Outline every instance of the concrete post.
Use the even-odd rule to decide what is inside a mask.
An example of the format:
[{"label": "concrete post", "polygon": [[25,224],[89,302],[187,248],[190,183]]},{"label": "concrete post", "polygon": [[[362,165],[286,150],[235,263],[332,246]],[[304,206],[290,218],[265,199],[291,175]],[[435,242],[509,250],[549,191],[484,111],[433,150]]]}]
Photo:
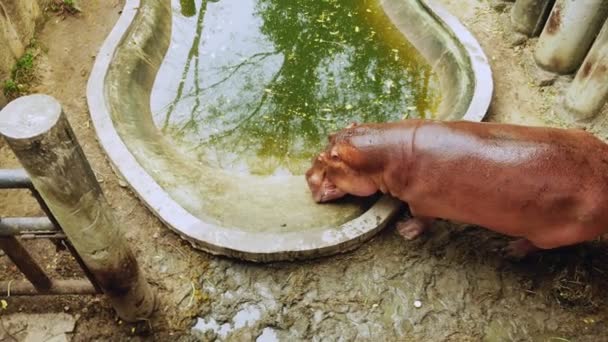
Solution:
[{"label": "concrete post", "polygon": [[608,0],[557,0],[540,37],[535,52],[536,62],[545,70],[561,74],[573,73],[581,64],[596,36],[608,15]]},{"label": "concrete post", "polygon": [[543,28],[551,10],[556,0],[517,0],[512,8],[511,15],[511,22],[514,30],[530,37],[533,37],[539,35]]},{"label": "concrete post", "polygon": [[147,318],[155,310],[155,296],[140,270],[135,257],[118,228],[118,225],[95,177],[58,102],[52,97],[44,95],[33,95],[20,98],[8,104],[0,113],[0,131],[29,175],[35,188],[40,194],[70,241],[121,318],[127,321],[135,321]]},{"label": "concrete post", "polygon": [[588,119],[598,114],[608,100],[608,22],[606,20],[601,31],[579,70],[576,75],[575,79],[569,87],[564,98],[564,104],[566,109],[574,118],[577,121]]}]

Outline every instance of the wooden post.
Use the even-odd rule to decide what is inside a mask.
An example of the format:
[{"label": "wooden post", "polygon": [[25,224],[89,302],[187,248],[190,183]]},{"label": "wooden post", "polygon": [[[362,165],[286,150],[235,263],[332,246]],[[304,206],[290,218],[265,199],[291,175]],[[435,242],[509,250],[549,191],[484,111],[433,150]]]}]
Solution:
[{"label": "wooden post", "polygon": [[30,95],[11,102],[0,113],[0,133],[5,139],[29,175],[34,186],[45,202],[62,229],[103,291],[109,298],[118,315],[127,322],[141,320],[151,315],[155,308],[155,296],[140,270],[134,255],[120,231],[117,223],[88,162],[59,104],[54,98],[44,95]]}]

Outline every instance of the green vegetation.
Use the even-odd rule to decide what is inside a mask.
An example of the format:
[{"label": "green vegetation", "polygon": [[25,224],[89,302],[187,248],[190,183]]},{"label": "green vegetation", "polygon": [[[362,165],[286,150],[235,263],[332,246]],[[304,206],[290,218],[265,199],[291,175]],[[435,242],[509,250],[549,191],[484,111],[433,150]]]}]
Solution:
[{"label": "green vegetation", "polygon": [[180,0],[181,10],[181,14],[186,17],[191,17],[196,15],[196,10],[195,1],[193,0]]},{"label": "green vegetation", "polygon": [[11,78],[3,82],[3,93],[9,101],[23,95],[27,94],[30,90],[31,84],[35,79],[35,64],[36,52],[37,50],[32,43],[27,49],[23,56],[17,60],[11,72]]},{"label": "green vegetation", "polygon": [[60,15],[66,15],[68,14],[73,15],[81,12],[80,8],[76,5],[76,0],[52,0],[49,8],[54,12],[58,13]]}]

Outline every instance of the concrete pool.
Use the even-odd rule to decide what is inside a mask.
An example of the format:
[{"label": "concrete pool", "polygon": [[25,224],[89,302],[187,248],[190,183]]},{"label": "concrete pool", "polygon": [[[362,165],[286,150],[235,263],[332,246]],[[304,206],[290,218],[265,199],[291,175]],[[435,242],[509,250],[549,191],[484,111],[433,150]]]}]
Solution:
[{"label": "concrete pool", "polygon": [[[353,94],[341,92],[327,100],[309,103],[317,110],[303,111],[303,116],[322,114],[326,124],[316,127],[314,138],[302,143],[292,141],[257,150],[274,152],[269,154],[251,153],[246,157],[225,148],[239,146],[233,141],[225,143],[216,156],[235,155],[228,163],[218,163],[209,148],[190,153],[192,146],[199,146],[201,135],[178,135],[189,122],[197,122],[196,129],[212,127],[220,134],[233,128],[235,122],[218,125],[209,121],[211,111],[199,111],[202,117],[191,121],[189,115],[167,118],[173,99],[166,100],[167,94],[178,93],[184,62],[171,69],[171,55],[183,56],[179,49],[172,49],[179,41],[170,36],[176,32],[176,17],[188,22],[188,17],[174,11],[181,8],[178,1],[127,1],[121,18],[102,48],[89,81],[88,96],[90,110],[99,139],[115,168],[148,207],[171,228],[194,245],[209,252],[257,261],[285,260],[321,256],[352,249],[379,231],[399,210],[401,204],[387,197],[364,202],[354,200],[341,204],[317,206],[310,198],[302,176],[304,162],[321,143],[321,137],[329,130],[337,128],[348,120],[395,120],[404,115],[419,116],[429,115],[446,120],[462,119],[480,121],[487,110],[492,94],[491,72],[484,54],[476,41],[457,20],[439,6],[428,2],[388,0],[370,3],[362,12],[374,14],[359,18],[364,24],[387,23],[394,28],[393,34],[376,35],[400,40],[396,55],[390,55],[393,62],[409,61],[412,70],[422,70],[437,77],[428,76],[425,82],[408,82],[408,90],[427,83],[427,92],[435,91],[441,98],[434,103],[432,93],[422,103],[410,102],[406,96],[396,96],[389,109],[377,107],[372,111],[356,111],[357,101],[342,102],[342,111],[336,110],[340,105],[336,99],[353,98]],[[342,38],[352,46],[364,45],[351,37],[369,28],[350,21],[333,28],[330,33],[343,29],[351,34]],[[198,93],[181,105],[185,108],[203,108],[214,99]],[[192,31],[186,45],[196,40],[196,22],[207,17],[200,2],[195,2]],[[220,5],[230,6],[230,1],[215,3],[205,2],[207,15],[222,18]],[[278,89],[263,82],[252,87],[265,99]],[[249,132],[252,138],[282,135],[280,131],[240,131],[237,137]],[[299,127],[291,120],[298,115],[285,115],[276,119],[286,127]],[[279,111],[271,108],[258,114],[261,122]],[[295,111],[299,102],[297,98],[284,100],[291,105],[280,109]],[[213,51],[213,45],[193,44],[203,52]],[[402,53],[410,43],[419,52]],[[259,146],[268,146],[269,140],[257,140]],[[203,83],[193,81],[187,88],[195,88]],[[230,62],[228,56],[236,53],[229,50],[222,60]],[[256,146],[256,141],[248,140],[244,147]],[[262,74],[282,63],[261,69]],[[297,157],[279,159],[288,153]],[[368,43],[382,43],[379,37]],[[200,59],[198,51],[192,65]],[[360,116],[372,112],[378,116]],[[232,100],[241,98],[242,90]],[[309,148],[293,148],[302,144]],[[320,50],[317,45],[308,51]],[[271,128],[281,126],[275,121]],[[251,9],[247,18],[253,17]],[[261,53],[252,49],[251,54]]]}]

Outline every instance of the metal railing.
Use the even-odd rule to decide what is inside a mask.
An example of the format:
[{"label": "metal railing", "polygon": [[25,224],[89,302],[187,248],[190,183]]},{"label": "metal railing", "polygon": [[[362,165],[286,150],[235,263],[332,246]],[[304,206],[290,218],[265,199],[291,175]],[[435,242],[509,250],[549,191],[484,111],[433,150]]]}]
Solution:
[{"label": "metal railing", "polygon": [[[45,203],[34,187],[25,170],[21,169],[0,169],[0,190],[13,189],[25,189],[29,190],[47,216],[41,217],[0,217],[0,247],[4,252],[24,275],[28,281],[13,280],[5,281],[0,281],[0,295],[28,295],[45,294],[49,295],[60,294],[99,294],[101,290],[80,257],[56,222]],[[60,249],[67,249],[75,259],[87,278],[63,280],[55,280],[50,278],[36,262],[23,245],[20,240],[29,240],[32,239],[49,239]]]}]

